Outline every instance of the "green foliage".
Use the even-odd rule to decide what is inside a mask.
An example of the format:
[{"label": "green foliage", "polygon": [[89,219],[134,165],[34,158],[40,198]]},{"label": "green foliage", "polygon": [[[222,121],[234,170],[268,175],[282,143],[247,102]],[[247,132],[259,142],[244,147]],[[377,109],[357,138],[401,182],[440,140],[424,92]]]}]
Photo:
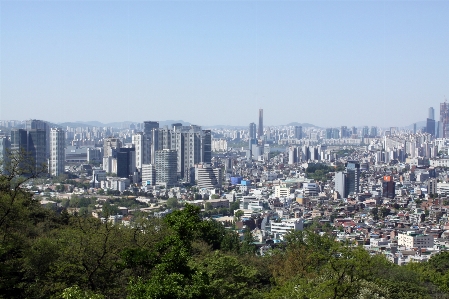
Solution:
[{"label": "green foliage", "polygon": [[61,297],[64,299],[102,299],[105,297],[102,295],[98,294],[94,294],[93,292],[86,290],[81,290],[78,286],[74,286],[72,287],[66,288],[62,293]]},{"label": "green foliage", "polygon": [[173,209],[180,207],[180,205],[177,198],[175,197],[171,198],[168,198],[166,204],[168,208]]}]

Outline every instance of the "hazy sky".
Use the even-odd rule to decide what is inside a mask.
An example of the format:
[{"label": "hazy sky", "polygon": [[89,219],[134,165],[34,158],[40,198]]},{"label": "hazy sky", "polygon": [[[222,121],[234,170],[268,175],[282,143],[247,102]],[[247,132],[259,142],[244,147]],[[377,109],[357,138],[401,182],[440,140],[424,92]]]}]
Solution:
[{"label": "hazy sky", "polygon": [[434,106],[438,116],[440,104],[449,93],[449,1],[172,1],[1,1],[0,6],[0,88],[0,119],[43,119],[56,122],[97,120],[102,122],[180,119],[202,125],[224,124],[243,125],[257,121],[259,107],[264,109],[264,124],[269,125],[286,124],[293,121],[310,123],[321,126],[357,125],[402,126],[426,119],[429,106]]}]

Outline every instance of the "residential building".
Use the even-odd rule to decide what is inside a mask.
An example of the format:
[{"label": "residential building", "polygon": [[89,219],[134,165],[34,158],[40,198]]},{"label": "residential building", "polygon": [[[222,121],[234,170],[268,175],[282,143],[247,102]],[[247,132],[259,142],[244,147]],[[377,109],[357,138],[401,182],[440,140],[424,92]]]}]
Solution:
[{"label": "residential building", "polygon": [[60,128],[50,128],[50,152],[49,171],[50,175],[54,176],[58,176],[64,173],[65,167],[65,131]]},{"label": "residential building", "polygon": [[432,248],[434,245],[434,238],[432,235],[424,234],[420,232],[414,231],[407,231],[406,233],[402,233],[398,234],[398,246],[403,246],[407,248],[419,248],[417,249],[426,248]]},{"label": "residential building", "polygon": [[177,151],[175,150],[165,149],[163,150],[156,151],[155,156],[156,180],[156,184],[164,185],[167,187],[171,187],[177,185]]}]

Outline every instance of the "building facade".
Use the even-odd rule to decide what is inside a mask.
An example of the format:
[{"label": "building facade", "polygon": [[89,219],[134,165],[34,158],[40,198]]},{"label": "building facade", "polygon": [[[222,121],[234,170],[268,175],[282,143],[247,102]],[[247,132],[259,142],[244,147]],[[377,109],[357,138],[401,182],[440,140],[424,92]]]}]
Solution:
[{"label": "building facade", "polygon": [[60,128],[50,128],[50,150],[49,171],[50,175],[54,176],[58,176],[64,173],[65,169],[65,131]]}]

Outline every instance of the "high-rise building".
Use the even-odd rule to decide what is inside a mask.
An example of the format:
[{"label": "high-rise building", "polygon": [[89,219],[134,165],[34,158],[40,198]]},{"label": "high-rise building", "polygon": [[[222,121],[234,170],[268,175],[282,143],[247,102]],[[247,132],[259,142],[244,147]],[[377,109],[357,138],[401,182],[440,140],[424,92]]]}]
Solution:
[{"label": "high-rise building", "polygon": [[261,139],[264,134],[263,125],[263,109],[259,109],[259,121],[258,134],[258,138]]},{"label": "high-rise building", "polygon": [[370,137],[377,137],[378,135],[377,128],[378,127],[372,126],[370,130]]},{"label": "high-rise building", "polygon": [[349,133],[348,135],[348,131],[347,126],[341,126],[340,131],[340,138],[344,138],[348,137]]},{"label": "high-rise building", "polygon": [[49,158],[50,156],[50,129],[48,124],[46,121],[40,120],[31,119],[26,121],[25,129],[28,131],[33,130],[31,129],[36,129],[45,131],[46,145],[45,144],[46,149],[45,158]]},{"label": "high-rise building", "polygon": [[47,170],[46,166],[47,162],[47,132],[44,130],[36,129],[28,130],[28,148],[27,150],[33,158],[35,162],[37,172],[43,172]]},{"label": "high-rise building", "polygon": [[336,172],[335,175],[335,190],[340,198],[345,198],[347,197],[347,193],[345,188],[346,184],[346,182],[345,184],[346,176],[344,172]]},{"label": "high-rise building", "polygon": [[332,139],[332,128],[326,128],[326,139]]},{"label": "high-rise building", "polygon": [[105,138],[103,144],[103,165],[102,163],[103,169],[108,173],[115,172],[114,169],[114,163],[117,163],[113,161],[113,160],[117,158],[117,153],[122,146],[122,141],[118,138],[114,138],[110,137],[112,138]]},{"label": "high-rise building", "polygon": [[442,128],[440,129],[442,132],[442,136],[439,136],[443,138],[448,138],[449,136],[449,104],[446,102],[443,103],[440,103],[440,120],[442,124]]},{"label": "high-rise building", "polygon": [[0,174],[4,173],[6,172],[5,167],[8,163],[9,161],[8,157],[10,150],[11,144],[10,146],[10,141],[7,136],[0,135]]},{"label": "high-rise building", "polygon": [[249,139],[255,139],[257,138],[257,134],[256,125],[255,123],[250,123],[249,126]]},{"label": "high-rise building", "polygon": [[177,155],[177,168],[178,176],[186,181],[191,183],[194,179],[194,166],[199,163],[210,163],[212,158],[212,145],[211,130],[202,130],[201,127],[193,125],[190,126],[174,125],[172,129],[164,128],[157,130],[158,137],[157,140],[157,150],[171,149],[176,151]]},{"label": "high-rise building", "polygon": [[294,133],[295,139],[302,139],[302,126],[295,126],[294,129]]},{"label": "high-rise building", "polygon": [[135,148],[120,148],[116,154],[117,166],[117,177],[124,178],[130,178],[130,176],[133,176],[136,171],[136,169]]},{"label": "high-rise building", "polygon": [[145,121],[144,124],[144,133],[147,135],[151,135],[151,132],[159,128],[159,122],[157,121]]},{"label": "high-rise building", "polygon": [[360,163],[355,161],[348,161],[346,164],[346,175],[345,186],[347,194],[356,194],[359,192],[360,170]]},{"label": "high-rise building", "polygon": [[49,169],[50,175],[54,176],[58,176],[64,173],[65,163],[65,131],[60,128],[50,128],[50,154]]},{"label": "high-rise building", "polygon": [[383,177],[382,188],[382,196],[385,197],[393,199],[395,196],[395,183],[393,180],[393,176],[388,175]]},{"label": "high-rise building", "polygon": [[435,137],[436,136],[435,131],[435,120],[428,118],[427,117],[426,126],[426,133],[427,133]]},{"label": "high-rise building", "polygon": [[333,128],[332,131],[332,139],[339,139],[340,137],[340,133],[339,129],[335,128]]},{"label": "high-rise building", "polygon": [[176,186],[177,182],[177,150],[163,149],[165,150],[160,150],[156,151],[155,156],[156,179],[156,183],[165,185],[168,187]]},{"label": "high-rise building", "polygon": [[368,126],[364,126],[362,129],[362,137],[368,137],[369,135],[369,130]]},{"label": "high-rise building", "polygon": [[27,135],[27,131],[23,129],[13,129],[11,132],[11,149],[13,152],[22,151],[26,152],[27,150],[27,139],[28,139]]},{"label": "high-rise building", "polygon": [[432,107],[429,108],[428,118],[432,120],[435,120],[434,112],[434,108]]},{"label": "high-rise building", "polygon": [[132,137],[132,144],[134,145],[136,157],[136,169],[141,170],[143,164],[149,164],[150,162],[150,139],[148,139],[146,135],[142,132],[136,132]]},{"label": "high-rise building", "polygon": [[143,164],[142,167],[142,185],[156,185],[156,168],[154,164]]}]

